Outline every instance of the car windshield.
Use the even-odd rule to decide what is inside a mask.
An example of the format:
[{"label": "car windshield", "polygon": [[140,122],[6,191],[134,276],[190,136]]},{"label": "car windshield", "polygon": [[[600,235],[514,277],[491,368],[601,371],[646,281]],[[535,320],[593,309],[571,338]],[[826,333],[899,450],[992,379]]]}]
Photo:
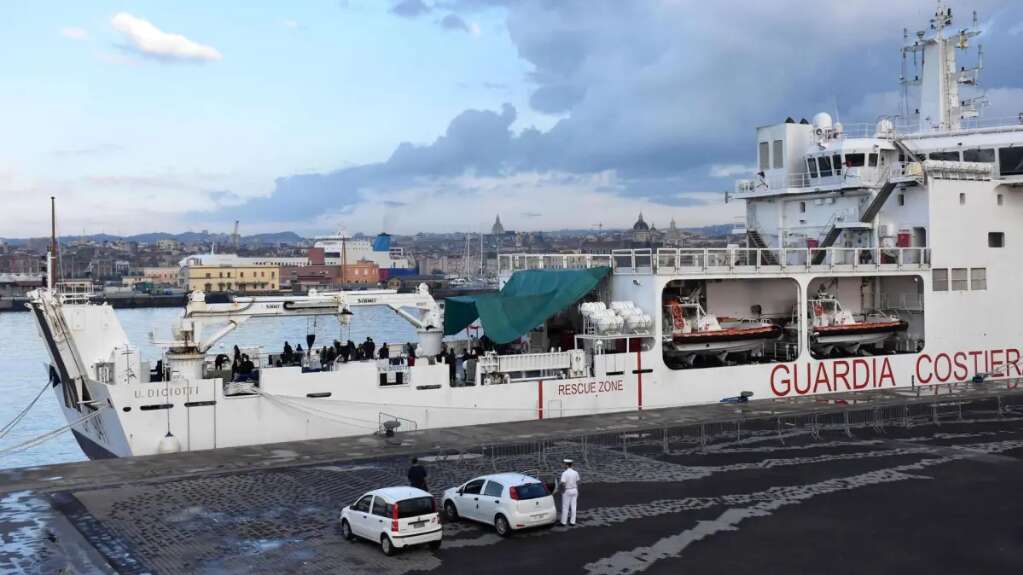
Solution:
[{"label": "car windshield", "polygon": [[434,501],[432,497],[418,497],[400,501],[398,504],[399,514],[399,518],[405,518],[414,517],[434,512]]},{"label": "car windshield", "polygon": [[545,486],[541,483],[530,483],[518,486],[517,485],[516,490],[519,500],[525,500],[539,498],[547,496],[548,492]]}]

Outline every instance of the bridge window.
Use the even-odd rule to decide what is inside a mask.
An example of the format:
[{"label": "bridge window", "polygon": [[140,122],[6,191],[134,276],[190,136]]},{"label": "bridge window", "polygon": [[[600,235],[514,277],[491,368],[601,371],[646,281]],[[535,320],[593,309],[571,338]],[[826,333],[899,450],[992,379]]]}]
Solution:
[{"label": "bridge window", "polygon": [[876,167],[878,164],[878,154],[874,153],[870,153],[868,157],[868,165],[871,167]]},{"label": "bridge window", "polygon": [[999,155],[1000,175],[1005,176],[1010,176],[1023,175],[1023,147],[1014,147],[1010,148],[999,148]]},{"label": "bridge window", "polygon": [[768,142],[759,142],[759,169],[762,171],[768,169],[770,165],[769,158],[770,151]]},{"label": "bridge window", "polygon": [[845,167],[863,167],[865,160],[865,154],[861,153],[854,154],[845,154]]},{"label": "bridge window", "polygon": [[963,150],[963,161],[970,162],[976,162],[993,163],[995,160],[995,153],[994,149],[976,149],[972,150]]},{"label": "bridge window", "polygon": [[951,291],[964,291],[968,290],[967,269],[965,268],[951,268]]},{"label": "bridge window", "polygon": [[817,178],[818,176],[817,164],[815,158],[809,156],[806,161],[810,174],[810,178]]},{"label": "bridge window", "polygon": [[1000,248],[1004,247],[1004,232],[988,232],[988,246],[992,248]]},{"label": "bridge window", "polygon": [[954,161],[958,162],[960,160],[959,151],[947,151],[945,152],[933,152],[928,154],[928,159],[932,160],[941,161]]},{"label": "bridge window", "polygon": [[970,268],[970,290],[986,290],[986,268]]},{"label": "bridge window", "polygon": [[932,287],[933,291],[948,291],[948,270],[945,268],[936,268],[932,270]]},{"label": "bridge window", "polygon": [[772,154],[773,152],[773,168],[777,169],[783,167],[783,144],[782,140],[774,140]]},{"label": "bridge window", "polygon": [[830,157],[826,156],[818,157],[818,162],[820,170],[820,177],[828,177],[832,175],[832,168],[831,164]]},{"label": "bridge window", "polygon": [[832,164],[835,176],[841,175],[842,163],[841,156],[836,154],[836,155],[832,156]]}]

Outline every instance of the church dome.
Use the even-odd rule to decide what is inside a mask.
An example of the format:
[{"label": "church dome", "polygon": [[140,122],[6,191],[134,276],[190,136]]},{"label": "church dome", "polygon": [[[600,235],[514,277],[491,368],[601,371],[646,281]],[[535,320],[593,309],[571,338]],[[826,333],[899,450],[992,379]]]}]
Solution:
[{"label": "church dome", "polygon": [[650,226],[644,221],[642,213],[640,213],[637,221],[633,226],[633,231],[648,231]]}]

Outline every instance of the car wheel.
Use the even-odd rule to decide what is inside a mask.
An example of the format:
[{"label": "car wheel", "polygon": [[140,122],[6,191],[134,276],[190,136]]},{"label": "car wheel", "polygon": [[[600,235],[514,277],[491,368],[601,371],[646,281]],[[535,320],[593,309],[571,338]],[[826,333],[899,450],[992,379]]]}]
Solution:
[{"label": "car wheel", "polygon": [[345,540],[352,541],[354,538],[349,522],[346,520],[342,520],[341,525],[341,532],[342,536]]},{"label": "car wheel", "polygon": [[455,505],[452,501],[447,501],[444,505],[445,515],[448,520],[453,522],[459,520],[459,515],[457,509]]},{"label": "car wheel", "polygon": [[429,542],[429,547],[434,550],[440,549],[442,542],[443,541],[439,539],[434,541]]},{"label": "car wheel", "polygon": [[503,515],[497,515],[495,519],[495,528],[499,536],[503,537],[507,537],[511,535],[512,531],[510,525],[507,520]]},{"label": "car wheel", "polygon": [[393,555],[395,553],[395,549],[390,538],[386,535],[381,535],[381,549],[384,555],[389,556]]}]

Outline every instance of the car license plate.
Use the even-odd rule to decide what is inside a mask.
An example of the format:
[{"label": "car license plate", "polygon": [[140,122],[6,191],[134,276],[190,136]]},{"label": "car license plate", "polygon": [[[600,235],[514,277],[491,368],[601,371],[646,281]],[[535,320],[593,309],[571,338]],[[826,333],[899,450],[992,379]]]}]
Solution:
[{"label": "car license plate", "polygon": [[421,528],[427,523],[423,522],[417,522],[415,523],[411,523],[410,525],[415,528]]},{"label": "car license plate", "polygon": [[532,520],[533,519],[542,519],[547,514],[541,513],[537,514],[533,514],[530,516]]}]

